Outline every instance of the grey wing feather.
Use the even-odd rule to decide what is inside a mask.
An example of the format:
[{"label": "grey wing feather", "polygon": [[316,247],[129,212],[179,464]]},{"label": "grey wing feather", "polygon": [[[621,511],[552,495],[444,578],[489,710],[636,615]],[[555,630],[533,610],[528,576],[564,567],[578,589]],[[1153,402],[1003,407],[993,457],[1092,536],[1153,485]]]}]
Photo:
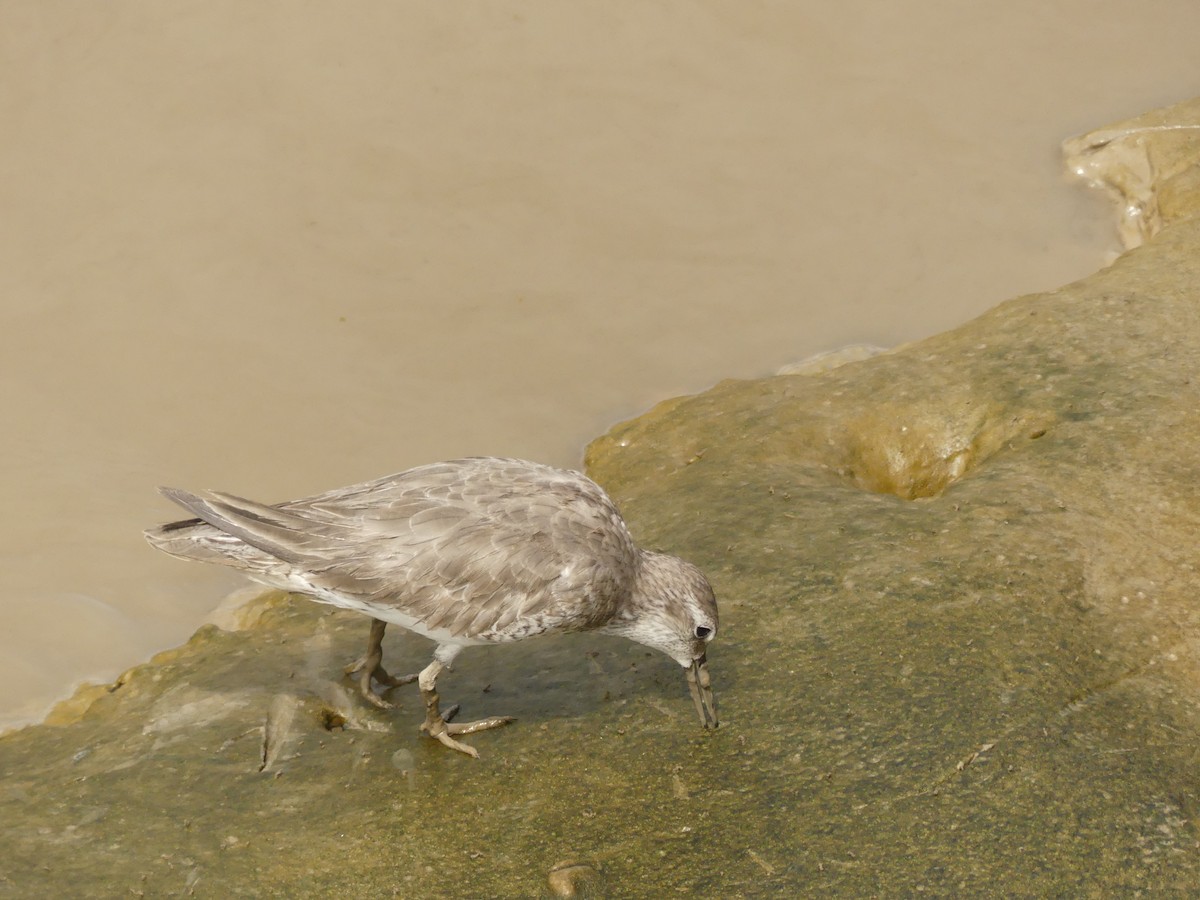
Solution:
[{"label": "grey wing feather", "polygon": [[204,545],[204,552],[179,553],[148,532],[151,541],[169,552],[220,561],[263,574],[268,565],[231,544],[226,534],[301,573],[315,588],[352,595],[401,610],[431,627],[475,635],[519,629],[533,619],[555,620],[557,628],[586,627],[594,623],[578,611],[586,608],[593,619],[604,617],[631,581],[636,551],[615,508],[599,488],[582,476],[518,461],[482,459],[439,464],[272,507],[223,493],[207,492],[202,496],[168,488],[163,493],[223,535],[203,526],[193,540]]},{"label": "grey wing feather", "polygon": [[163,487],[159,491],[165,496],[196,515],[199,519],[220,531],[238,538],[247,544],[272,556],[297,565],[302,564],[302,557],[288,549],[288,539],[295,531],[297,524],[294,517],[276,508],[267,507],[227,495],[211,493],[204,497],[180,489]]}]

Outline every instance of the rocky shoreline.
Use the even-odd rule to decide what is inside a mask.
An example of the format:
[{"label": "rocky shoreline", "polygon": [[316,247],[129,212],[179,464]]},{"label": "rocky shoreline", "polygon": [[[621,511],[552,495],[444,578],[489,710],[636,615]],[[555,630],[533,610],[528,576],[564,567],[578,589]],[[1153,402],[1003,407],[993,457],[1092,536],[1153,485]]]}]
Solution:
[{"label": "rocky shoreline", "polygon": [[[722,631],[709,656],[723,721],[717,734],[700,733],[674,664],[618,640],[583,636],[464,654],[443,691],[471,717],[502,709],[520,721],[480,739],[478,763],[418,737],[419,699],[398,690],[404,708],[386,713],[363,704],[339,669],[361,649],[365,620],[273,593],[245,608],[237,629],[203,628],[187,643],[62,706],[50,722],[0,737],[0,895],[392,896],[912,896],[1107,896],[1193,892],[1200,879],[1196,749],[1200,744],[1200,604],[1195,603],[1200,463],[1200,100],[1098,131],[1069,146],[1073,167],[1111,185],[1142,244],[1096,275],[1051,292],[1013,299],[954,331],[822,373],[725,382],[702,394],[669,401],[595,441],[587,468],[618,500],[641,544],[685,555],[708,572],[722,602]],[[389,634],[386,652],[396,671],[426,657],[422,640]]]}]

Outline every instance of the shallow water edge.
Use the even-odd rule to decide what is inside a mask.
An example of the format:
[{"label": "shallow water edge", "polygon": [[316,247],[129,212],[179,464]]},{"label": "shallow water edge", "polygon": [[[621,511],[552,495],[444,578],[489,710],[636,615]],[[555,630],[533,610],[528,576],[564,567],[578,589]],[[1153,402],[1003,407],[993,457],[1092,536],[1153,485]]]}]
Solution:
[{"label": "shallow water edge", "polygon": [[[1195,421],[1200,361],[1200,203],[1173,203],[1158,233],[1107,269],[1056,291],[1013,299],[959,329],[821,374],[726,382],[705,393],[668,402],[592,443],[587,466],[619,503],[640,542],[686,556],[707,571],[722,601],[722,630],[709,655],[723,726],[701,733],[675,665],[618,640],[585,635],[466,654],[440,689],[469,715],[516,714],[515,725],[480,736],[475,762],[416,735],[420,702],[398,690],[403,709],[386,713],[361,704],[339,667],[360,652],[367,622],[280,594],[247,606],[240,631],[204,627],[189,643],[131,671],[51,724],[0,737],[0,887],[17,893],[250,895],[561,896],[576,883],[581,895],[851,896],[1137,895],[1190,890],[1200,877],[1195,747],[1200,739],[1200,613],[1194,602],[1200,501],[1192,488],[1200,457]],[[402,672],[429,653],[420,639],[388,635],[388,667]],[[1161,189],[1182,198],[1195,186],[1200,145],[1183,144],[1189,160]],[[1163,114],[1200,123],[1200,101]]]}]

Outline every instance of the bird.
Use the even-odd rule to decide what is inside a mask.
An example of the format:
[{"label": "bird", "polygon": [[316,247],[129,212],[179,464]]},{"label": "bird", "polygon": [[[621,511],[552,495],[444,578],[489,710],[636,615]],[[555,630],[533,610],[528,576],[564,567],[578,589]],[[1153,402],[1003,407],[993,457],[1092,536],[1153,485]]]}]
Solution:
[{"label": "bird", "polygon": [[[423,465],[388,476],[271,506],[219,491],[192,492],[163,486],[159,491],[193,517],[145,530],[147,542],[172,556],[233,567],[260,583],[372,618],[366,653],[344,670],[357,678],[361,696],[380,707],[392,706],[371,686],[375,681],[389,689],[416,680],[426,708],[420,731],[452,749],[478,758],[478,750],[457,738],[513,722],[512,716],[494,716],[471,722],[452,722],[457,706],[441,712],[437,680],[467,646],[509,643],[538,635],[589,631],[618,635],[663,653],[684,668],[691,697],[703,728],[718,728],[716,702],[707,665],[707,648],[719,629],[717,601],[707,578],[696,566],[676,556],[637,547],[615,503],[596,482],[577,471],[512,458],[472,457]],[[432,661],[417,674],[394,677],[383,667],[382,639],[389,623],[424,636],[435,643]]]}]

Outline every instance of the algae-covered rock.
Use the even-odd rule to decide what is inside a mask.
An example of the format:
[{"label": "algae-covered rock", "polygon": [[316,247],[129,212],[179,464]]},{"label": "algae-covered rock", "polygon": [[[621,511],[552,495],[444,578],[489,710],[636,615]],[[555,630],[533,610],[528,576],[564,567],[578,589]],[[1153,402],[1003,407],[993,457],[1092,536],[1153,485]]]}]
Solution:
[{"label": "algae-covered rock", "polygon": [[[1196,749],[1200,742],[1200,615],[1195,597],[1200,460],[1200,218],[1175,205],[1165,228],[1109,269],[1059,291],[1012,300],[959,330],[827,372],[735,382],[665,404],[592,444],[588,469],[616,496],[640,541],[687,556],[707,570],[722,601],[721,631],[709,654],[723,724],[715,734],[699,730],[677,665],[623,641],[588,635],[468,652],[438,687],[469,716],[515,714],[516,724],[478,737],[479,762],[416,734],[423,711],[414,687],[393,692],[403,708],[385,712],[364,704],[340,671],[366,641],[367,620],[278,594],[257,602],[235,632],[209,628],[41,725],[0,738],[0,893],[15,896],[633,896],[1127,896],[1194,892],[1200,883]],[[388,669],[409,672],[428,661],[427,641],[388,634]],[[1197,123],[1198,103],[1160,114],[1162,122]],[[1156,167],[1186,181],[1200,153],[1189,157]]]},{"label": "algae-covered rock", "polygon": [[1064,141],[1063,152],[1069,169],[1095,186],[1108,192],[1116,202],[1119,214],[1119,230],[1126,248],[1134,248],[1175,221],[1192,217],[1200,207],[1200,167],[1195,163],[1200,152],[1200,102],[1194,101],[1150,112],[1131,120]]}]

